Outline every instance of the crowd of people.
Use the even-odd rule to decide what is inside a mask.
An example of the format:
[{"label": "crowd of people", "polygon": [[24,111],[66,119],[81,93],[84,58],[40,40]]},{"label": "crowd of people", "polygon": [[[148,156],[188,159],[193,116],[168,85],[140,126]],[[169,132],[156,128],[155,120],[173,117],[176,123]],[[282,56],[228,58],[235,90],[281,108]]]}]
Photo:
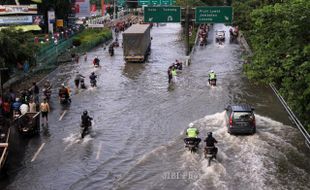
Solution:
[{"label": "crowd of people", "polygon": [[[48,120],[48,113],[50,112],[50,108],[48,103],[48,99],[45,97],[42,99],[41,104],[39,98],[40,90],[37,84],[36,85],[35,81],[30,89],[24,89],[18,92],[17,92],[12,89],[11,89],[6,93],[4,95],[0,100],[1,100],[0,104],[1,104],[0,108],[1,115],[6,119],[12,119],[14,120],[18,118],[18,117],[27,113],[35,113],[41,111],[44,122],[46,124]],[[43,90],[47,89],[46,85]],[[47,92],[42,92],[45,93]]]}]

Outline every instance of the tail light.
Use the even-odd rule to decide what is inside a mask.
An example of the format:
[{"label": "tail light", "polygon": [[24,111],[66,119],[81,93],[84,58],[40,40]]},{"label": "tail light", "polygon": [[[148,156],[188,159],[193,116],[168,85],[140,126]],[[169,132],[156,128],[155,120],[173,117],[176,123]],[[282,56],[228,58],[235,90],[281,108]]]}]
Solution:
[{"label": "tail light", "polygon": [[256,124],[255,117],[253,117],[251,123],[252,121],[252,123],[255,127]]},{"label": "tail light", "polygon": [[232,115],[231,113],[229,120],[230,127],[232,127],[233,123]]}]

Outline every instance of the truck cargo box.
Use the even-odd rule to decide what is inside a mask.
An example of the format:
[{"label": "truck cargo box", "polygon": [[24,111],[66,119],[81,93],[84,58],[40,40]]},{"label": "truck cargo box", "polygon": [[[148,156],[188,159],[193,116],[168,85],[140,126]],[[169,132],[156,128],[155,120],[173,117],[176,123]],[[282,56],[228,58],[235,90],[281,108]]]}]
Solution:
[{"label": "truck cargo box", "polygon": [[124,58],[126,62],[144,62],[150,50],[151,41],[150,32],[150,25],[148,24],[134,24],[123,33],[123,44]]}]

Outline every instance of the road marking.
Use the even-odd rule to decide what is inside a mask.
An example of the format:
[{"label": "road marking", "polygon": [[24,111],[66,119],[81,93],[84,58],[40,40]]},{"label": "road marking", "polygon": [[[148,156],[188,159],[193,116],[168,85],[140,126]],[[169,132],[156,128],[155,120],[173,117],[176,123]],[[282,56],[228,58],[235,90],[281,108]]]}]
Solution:
[{"label": "road marking", "polygon": [[100,142],[99,147],[97,152],[96,159],[97,161],[99,159],[102,146],[102,142]]},{"label": "road marking", "polygon": [[31,161],[31,162],[35,161],[35,160],[43,148],[45,144],[46,143],[42,143],[38,150],[37,151],[34,155]]},{"label": "road marking", "polygon": [[68,110],[65,110],[60,117],[59,120],[60,122],[62,120],[67,111]]}]

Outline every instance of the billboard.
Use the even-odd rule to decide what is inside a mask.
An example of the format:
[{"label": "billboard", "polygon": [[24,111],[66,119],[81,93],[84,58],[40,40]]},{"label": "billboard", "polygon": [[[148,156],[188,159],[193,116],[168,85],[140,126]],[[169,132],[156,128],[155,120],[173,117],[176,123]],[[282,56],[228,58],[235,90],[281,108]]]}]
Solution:
[{"label": "billboard", "polygon": [[33,20],[32,16],[0,16],[0,24],[2,25],[19,24],[32,24]]},{"label": "billboard", "polygon": [[40,25],[44,24],[44,20],[42,15],[38,15],[34,16],[30,15],[26,15],[24,16],[0,16],[0,25],[8,25],[25,24],[29,24]]},{"label": "billboard", "polygon": [[35,4],[33,5],[0,5],[0,15],[4,15],[21,14],[37,14],[37,5]]},{"label": "billboard", "polygon": [[75,3],[75,16],[78,17],[89,17],[90,15],[90,1],[88,0],[76,0]]}]

